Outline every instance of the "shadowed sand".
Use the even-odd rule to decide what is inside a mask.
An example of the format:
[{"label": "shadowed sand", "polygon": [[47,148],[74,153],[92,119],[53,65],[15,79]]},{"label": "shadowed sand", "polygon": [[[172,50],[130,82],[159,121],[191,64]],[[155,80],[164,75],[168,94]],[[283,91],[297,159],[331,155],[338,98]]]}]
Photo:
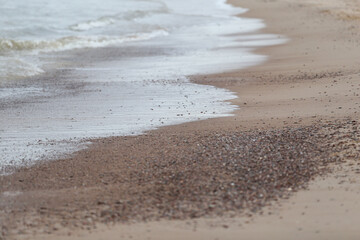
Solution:
[{"label": "shadowed sand", "polygon": [[329,1],[330,5],[281,0],[275,1],[231,1],[251,9],[247,16],[265,19],[267,25],[266,32],[286,35],[291,40],[285,45],[263,48],[258,52],[271,58],[263,65],[236,72],[193,77],[194,82],[226,88],[237,93],[240,98],[231,102],[240,106],[234,117],[221,118],[168,127],[153,131],[144,136],[114,138],[97,140],[92,148],[78,153],[71,158],[48,163],[19,171],[13,175],[0,178],[3,234],[18,239],[48,239],[50,233],[52,239],[272,239],[359,239],[360,231],[355,223],[360,220],[359,185],[359,130],[360,59],[359,22],[356,17],[341,19],[337,13],[340,9],[348,10],[348,5],[340,4],[338,8],[334,8],[335,1]]}]

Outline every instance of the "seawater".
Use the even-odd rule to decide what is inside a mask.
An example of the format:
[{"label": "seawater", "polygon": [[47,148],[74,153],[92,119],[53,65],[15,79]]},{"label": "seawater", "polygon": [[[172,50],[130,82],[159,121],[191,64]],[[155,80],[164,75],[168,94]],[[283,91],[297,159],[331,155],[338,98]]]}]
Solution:
[{"label": "seawater", "polygon": [[53,158],[77,150],[87,139],[108,136],[139,134],[161,126],[229,115],[236,107],[226,101],[237,97],[224,89],[190,83],[187,77],[191,75],[217,73],[252,66],[266,60],[265,56],[256,55],[252,53],[256,47],[282,43],[284,39],[276,35],[260,34],[256,31],[266,26],[261,20],[236,17],[247,10],[229,5],[221,0],[195,0],[191,1],[169,0],[87,0],[71,0],[54,1],[36,0],[28,1],[16,0],[10,1],[0,0],[0,167],[4,173],[15,167],[32,164],[38,160]]}]

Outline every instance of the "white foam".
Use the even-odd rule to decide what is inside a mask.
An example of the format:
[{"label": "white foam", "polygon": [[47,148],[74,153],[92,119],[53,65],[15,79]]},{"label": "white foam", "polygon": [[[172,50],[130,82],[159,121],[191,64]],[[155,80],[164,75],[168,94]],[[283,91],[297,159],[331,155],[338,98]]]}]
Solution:
[{"label": "white foam", "polygon": [[0,83],[5,81],[8,80],[10,81],[17,78],[22,77],[34,76],[40,74],[44,72],[37,64],[36,66],[36,59],[33,59],[33,63],[29,60],[25,60],[25,57],[12,56],[8,56],[4,57],[5,56],[0,56]]},{"label": "white foam", "polygon": [[46,94],[44,89],[43,88],[33,87],[17,87],[13,88],[0,88],[0,100],[10,99],[14,100],[15,99],[20,99],[30,95],[33,96],[45,96]]},{"label": "white foam", "polygon": [[231,93],[211,86],[192,84],[185,79],[181,81],[151,84],[126,82],[118,82],[106,83],[106,87],[101,83],[94,83],[85,88],[80,94],[55,98],[47,101],[34,102],[15,109],[8,109],[0,110],[0,154],[1,160],[0,169],[5,173],[14,166],[30,165],[44,158],[50,159],[73,151],[84,145],[84,139],[97,137],[140,134],[147,130],[155,129],[162,126],[205,119],[214,117],[227,116],[235,107],[224,101],[236,98]]},{"label": "white foam", "polygon": [[[165,36],[169,33],[161,29],[146,33],[131,34],[119,37],[107,36],[91,36],[67,37],[48,41],[44,40],[40,41],[34,40],[33,41],[23,40],[16,41],[14,40],[0,39],[0,50],[7,52],[8,57],[0,56],[0,83],[14,78],[35,76],[44,72],[40,65],[42,65],[34,55],[46,52],[56,52],[84,48],[97,48],[125,43],[131,41],[142,41],[161,36]],[[22,52],[22,58],[19,53],[13,54],[9,54],[8,51]]]},{"label": "white foam", "polygon": [[[18,40],[0,39],[0,50],[7,51],[23,51],[28,54],[32,53],[37,54],[41,52],[61,51],[74,49],[81,48],[96,48],[103,47],[111,45],[119,44],[131,41],[138,41],[147,40],[159,36],[164,36],[168,35],[168,32],[162,29],[161,29],[150,32],[136,33],[117,37],[111,36],[86,36],[66,37],[53,40]],[[10,61],[9,63],[11,66],[12,64]]]}]

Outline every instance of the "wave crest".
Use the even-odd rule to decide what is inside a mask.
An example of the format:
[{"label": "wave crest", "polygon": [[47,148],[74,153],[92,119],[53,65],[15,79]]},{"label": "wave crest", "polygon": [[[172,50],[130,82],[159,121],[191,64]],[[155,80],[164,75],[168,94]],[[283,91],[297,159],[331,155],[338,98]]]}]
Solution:
[{"label": "wave crest", "polygon": [[102,27],[110,25],[122,20],[128,21],[132,21],[136,19],[142,18],[153,14],[165,13],[169,12],[169,9],[165,5],[160,8],[155,10],[149,11],[141,11],[141,10],[125,12],[110,16],[104,16],[99,18],[95,20],[91,20],[79,23],[69,26],[69,29],[75,31],[85,31],[90,30],[94,28]]},{"label": "wave crest", "polygon": [[125,42],[147,40],[159,36],[165,36],[169,34],[166,30],[160,29],[152,32],[144,33],[131,34],[118,37],[106,36],[73,36],[65,37],[53,40],[46,40],[38,41],[24,40],[4,39],[0,39],[0,52],[19,51],[60,51],[73,49],[80,48],[88,48],[104,47],[110,45],[116,44],[120,44]]}]

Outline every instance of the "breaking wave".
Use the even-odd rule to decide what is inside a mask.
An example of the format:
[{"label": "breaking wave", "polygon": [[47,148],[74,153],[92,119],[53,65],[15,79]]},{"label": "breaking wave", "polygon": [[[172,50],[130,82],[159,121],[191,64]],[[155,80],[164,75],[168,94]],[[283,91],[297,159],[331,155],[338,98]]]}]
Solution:
[{"label": "breaking wave", "polygon": [[60,51],[73,49],[80,48],[88,48],[103,47],[115,44],[120,44],[125,42],[147,40],[159,36],[165,36],[169,33],[165,30],[162,29],[146,33],[142,33],[130,34],[123,36],[115,37],[117,36],[73,36],[65,37],[53,40],[43,40],[39,41],[25,40],[0,39],[0,52],[19,51]]},{"label": "breaking wave", "polygon": [[94,28],[104,27],[115,23],[122,20],[128,21],[132,21],[138,19],[154,14],[159,13],[166,13],[169,11],[165,6],[161,8],[156,10],[150,11],[135,11],[125,12],[110,16],[103,16],[95,20],[90,20],[69,26],[69,29],[75,31],[86,31],[90,30]]}]

